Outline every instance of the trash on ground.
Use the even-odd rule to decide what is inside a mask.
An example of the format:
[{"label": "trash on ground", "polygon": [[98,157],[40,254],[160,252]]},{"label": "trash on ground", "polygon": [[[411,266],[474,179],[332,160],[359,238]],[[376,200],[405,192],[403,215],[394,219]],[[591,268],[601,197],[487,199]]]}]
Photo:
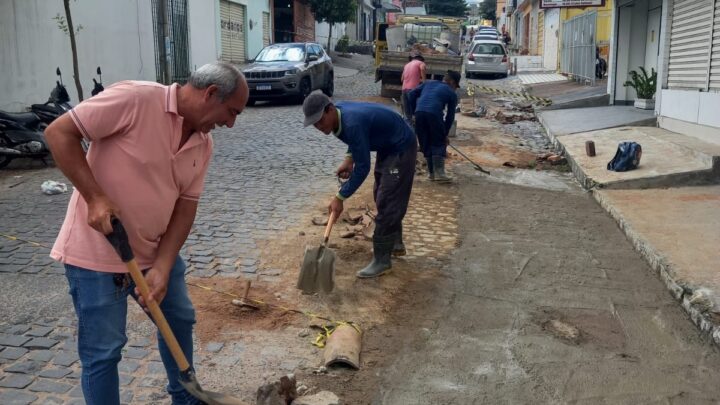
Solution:
[{"label": "trash on ground", "polygon": [[41,186],[42,192],[47,195],[52,195],[61,194],[67,192],[67,184],[50,180],[46,180],[48,181],[43,182]]}]

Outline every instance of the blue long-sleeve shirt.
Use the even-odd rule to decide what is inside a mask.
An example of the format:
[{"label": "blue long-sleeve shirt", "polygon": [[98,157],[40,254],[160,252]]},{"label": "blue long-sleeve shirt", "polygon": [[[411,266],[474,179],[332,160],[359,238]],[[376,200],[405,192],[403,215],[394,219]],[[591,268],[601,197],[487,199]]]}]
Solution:
[{"label": "blue long-sleeve shirt", "polygon": [[420,111],[435,114],[443,118],[443,110],[447,105],[447,112],[444,117],[445,129],[447,135],[454,121],[455,110],[458,102],[457,94],[454,89],[444,82],[431,80],[432,81],[426,81],[408,93],[408,100],[410,104],[411,111],[414,113]]},{"label": "blue long-sleeve shirt", "polygon": [[349,198],[361,185],[369,174],[371,166],[370,151],[377,152],[379,157],[400,153],[412,146],[416,140],[413,131],[399,114],[386,106],[372,103],[360,102],[337,102],[336,107],[339,111],[340,127],[335,135],[343,142],[348,145],[348,152],[352,157],[354,166],[349,179],[339,190],[338,195],[341,199]]}]

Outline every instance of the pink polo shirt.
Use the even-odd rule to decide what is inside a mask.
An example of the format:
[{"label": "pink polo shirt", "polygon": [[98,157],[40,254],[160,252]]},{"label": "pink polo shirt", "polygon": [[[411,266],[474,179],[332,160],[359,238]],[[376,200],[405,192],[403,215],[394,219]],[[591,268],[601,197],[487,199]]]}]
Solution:
[{"label": "pink polo shirt", "polygon": [[405,64],[402,75],[402,90],[412,90],[420,84],[421,78],[421,67],[425,65],[425,63],[419,60],[415,59]]},{"label": "pink polo shirt", "polygon": [[[77,105],[69,114],[85,138],[93,141],[86,158],[98,184],[120,211],[119,216],[128,232],[130,242],[140,268],[150,268],[156,257],[159,242],[166,230],[178,198],[198,201],[204,186],[204,182],[211,156],[213,143],[210,133],[194,133],[179,151],[183,119],[177,112],[177,84],[166,86],[151,82],[125,81],[114,84],[101,93]],[[87,225],[87,204],[78,191],[74,190],[69,203],[65,219],[50,256],[64,263],[103,272],[126,272],[126,268],[103,235]]]}]

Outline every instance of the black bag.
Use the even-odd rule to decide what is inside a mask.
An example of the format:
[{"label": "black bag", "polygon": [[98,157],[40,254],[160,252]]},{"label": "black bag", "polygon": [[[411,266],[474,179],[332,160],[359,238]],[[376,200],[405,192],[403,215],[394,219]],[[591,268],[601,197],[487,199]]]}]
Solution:
[{"label": "black bag", "polygon": [[607,165],[607,169],[613,171],[622,172],[636,169],[639,165],[642,153],[642,149],[641,145],[635,142],[621,142],[619,145],[614,157]]}]

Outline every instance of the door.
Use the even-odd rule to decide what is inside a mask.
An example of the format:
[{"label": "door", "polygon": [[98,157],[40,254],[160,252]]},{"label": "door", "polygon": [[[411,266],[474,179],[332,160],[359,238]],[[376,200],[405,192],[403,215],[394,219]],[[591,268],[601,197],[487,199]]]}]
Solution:
[{"label": "door", "polygon": [[220,12],[221,44],[222,52],[221,59],[226,62],[237,63],[245,63],[246,59],[245,41],[245,6],[225,0],[220,0]]},{"label": "door", "polygon": [[271,41],[271,36],[270,17],[270,13],[264,12],[263,13],[263,47],[270,45]]},{"label": "door", "polygon": [[658,66],[659,42],[660,38],[661,16],[661,8],[657,8],[649,11],[648,18],[645,61],[645,68],[649,73],[654,68],[657,72]]},{"label": "door", "polygon": [[549,9],[545,11],[544,22],[545,29],[544,32],[544,43],[543,60],[544,68],[550,70],[556,71],[558,67],[559,39],[558,41],[560,9]]}]

